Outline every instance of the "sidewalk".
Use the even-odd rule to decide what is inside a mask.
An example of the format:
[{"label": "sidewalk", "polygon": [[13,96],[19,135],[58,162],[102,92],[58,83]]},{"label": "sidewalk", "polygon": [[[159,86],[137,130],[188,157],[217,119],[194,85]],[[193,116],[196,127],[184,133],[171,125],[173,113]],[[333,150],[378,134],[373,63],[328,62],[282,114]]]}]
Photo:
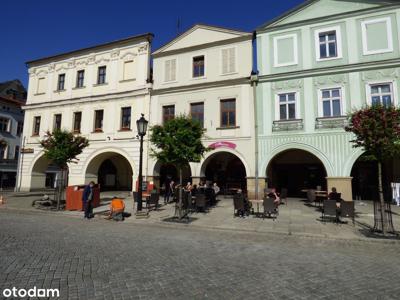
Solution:
[{"label": "sidewalk", "polygon": [[[371,240],[377,237],[370,234],[370,229],[374,224],[373,207],[372,201],[355,201],[356,217],[354,227],[350,219],[346,219],[347,224],[336,224],[328,221],[325,223],[321,221],[321,213],[317,208],[308,205],[301,199],[289,197],[287,205],[280,206],[279,215],[276,220],[258,218],[252,215],[244,218],[234,217],[232,198],[223,196],[219,197],[220,201],[206,213],[191,213],[188,220],[178,222],[174,217],[174,203],[163,205],[163,199],[160,199],[161,206],[157,211],[151,210],[147,219],[137,219],[134,214],[132,198],[128,192],[105,192],[101,194],[102,201],[100,207],[94,209],[97,219],[105,218],[103,214],[109,209],[109,202],[113,196],[125,198],[126,211],[133,215],[125,219],[124,223],[170,226],[186,226],[212,229],[264,233],[272,233],[288,235],[308,236],[320,238]],[[1,210],[5,209],[58,214],[71,217],[82,218],[83,213],[78,211],[59,211],[40,210],[32,207],[32,201],[42,197],[44,193],[6,193],[6,204],[0,206]],[[400,207],[392,206],[394,227],[400,226]],[[390,240],[400,241],[400,239],[395,237]]]}]

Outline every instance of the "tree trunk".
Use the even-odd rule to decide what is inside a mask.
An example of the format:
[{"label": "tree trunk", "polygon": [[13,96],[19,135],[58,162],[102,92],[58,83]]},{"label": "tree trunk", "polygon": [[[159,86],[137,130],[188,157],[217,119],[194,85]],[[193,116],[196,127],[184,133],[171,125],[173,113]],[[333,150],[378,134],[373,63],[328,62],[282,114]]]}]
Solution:
[{"label": "tree trunk", "polygon": [[179,219],[182,219],[183,216],[181,215],[183,214],[182,207],[183,189],[183,183],[182,172],[182,168],[180,165],[179,170],[180,181],[179,196]]},{"label": "tree trunk", "polygon": [[382,233],[385,235],[387,232],[387,225],[388,225],[386,212],[385,209],[385,204],[383,192],[382,175],[382,162],[380,161],[378,161],[378,187],[379,193],[380,209],[381,217]]}]

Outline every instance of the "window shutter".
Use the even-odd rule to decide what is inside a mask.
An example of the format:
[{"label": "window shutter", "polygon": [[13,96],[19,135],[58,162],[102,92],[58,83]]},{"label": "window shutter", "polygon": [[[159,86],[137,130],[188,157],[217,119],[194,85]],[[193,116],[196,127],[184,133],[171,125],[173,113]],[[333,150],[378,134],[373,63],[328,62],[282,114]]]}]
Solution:
[{"label": "window shutter", "polygon": [[235,48],[231,48],[228,50],[229,54],[229,72],[232,73],[236,71],[236,67],[235,64],[236,60],[235,53]]},{"label": "window shutter", "polygon": [[228,73],[228,49],[222,49],[222,73],[224,74]]},{"label": "window shutter", "polygon": [[170,79],[171,81],[175,81],[176,79],[176,61],[174,58],[172,61],[171,59],[170,66]]}]

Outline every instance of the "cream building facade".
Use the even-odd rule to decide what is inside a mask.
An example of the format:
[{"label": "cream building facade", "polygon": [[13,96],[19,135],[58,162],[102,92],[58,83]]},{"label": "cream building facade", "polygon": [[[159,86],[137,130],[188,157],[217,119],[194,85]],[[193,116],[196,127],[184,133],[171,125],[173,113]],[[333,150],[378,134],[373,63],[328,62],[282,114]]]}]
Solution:
[{"label": "cream building facade", "polygon": [[139,156],[139,145],[135,121],[143,113],[148,117],[150,98],[150,59],[152,34],[148,33],[113,42],[28,62],[29,74],[28,96],[25,111],[24,133],[25,143],[21,160],[21,168],[19,189],[27,191],[53,185],[55,168],[44,157],[39,142],[47,132],[59,128],[70,130],[88,138],[90,144],[79,157],[78,163],[69,165],[68,185],[85,184],[92,180],[101,183],[104,188],[132,190],[137,177]]},{"label": "cream building facade", "polygon": [[[200,163],[191,163],[184,172],[184,180],[190,181],[194,184],[198,184],[200,180],[216,182],[223,189],[246,188],[250,191],[254,191],[255,175],[255,162],[254,153],[255,149],[254,130],[254,95],[250,80],[253,62],[252,51],[252,33],[205,25],[196,25],[153,53],[154,80],[151,101],[150,124],[161,124],[176,115],[184,114],[189,115],[201,122],[206,130],[204,144],[214,149],[207,153]],[[148,175],[156,184],[162,186],[169,175],[174,181],[178,178],[177,171],[173,166],[163,165],[153,159],[149,158],[148,165]]]}]

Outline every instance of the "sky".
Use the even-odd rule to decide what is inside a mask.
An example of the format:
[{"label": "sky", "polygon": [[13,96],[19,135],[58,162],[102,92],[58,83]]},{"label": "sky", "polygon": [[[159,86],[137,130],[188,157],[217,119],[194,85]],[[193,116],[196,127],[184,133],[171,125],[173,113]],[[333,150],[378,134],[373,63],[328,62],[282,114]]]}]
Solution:
[{"label": "sky", "polygon": [[116,40],[139,34],[150,32],[155,35],[152,48],[155,50],[178,35],[178,18],[181,24],[180,32],[185,31],[196,23],[200,23],[250,31],[299,4],[303,0],[259,1],[250,2],[226,0],[169,1],[165,0],[130,1],[114,0],[110,1],[78,0],[57,1],[51,0],[2,0],[0,23],[1,32],[0,47],[0,82],[19,78],[27,88],[28,77],[25,62],[39,58],[62,53]]}]

